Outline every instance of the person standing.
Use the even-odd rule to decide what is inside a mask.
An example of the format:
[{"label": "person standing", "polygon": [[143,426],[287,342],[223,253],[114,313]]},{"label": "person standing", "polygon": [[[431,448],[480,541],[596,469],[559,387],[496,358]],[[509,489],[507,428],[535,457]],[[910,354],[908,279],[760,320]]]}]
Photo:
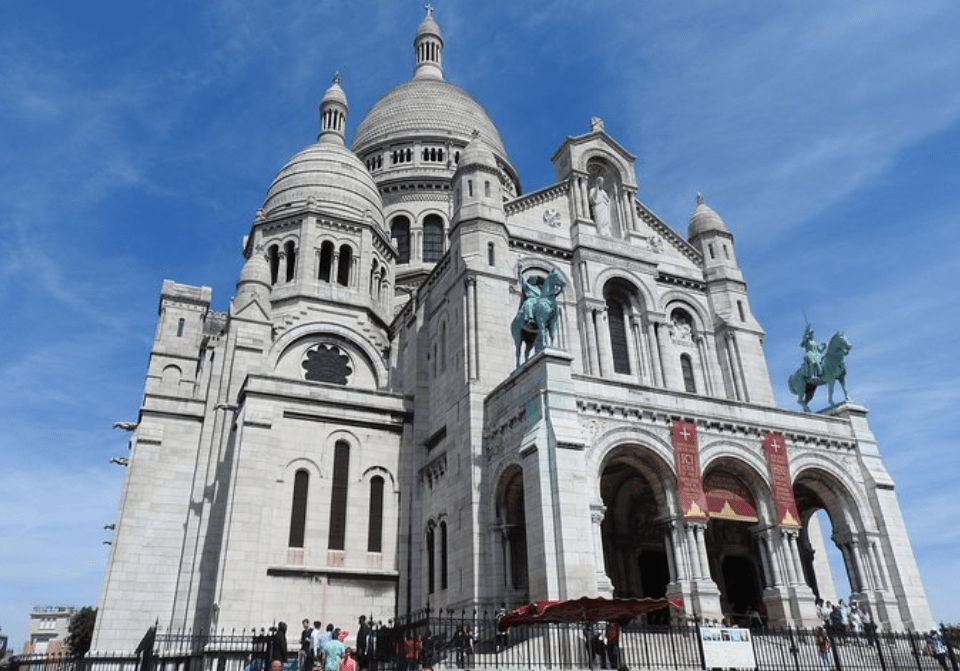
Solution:
[{"label": "person standing", "polygon": [[332,633],[331,638],[324,644],[322,649],[324,660],[324,671],[337,671],[339,663],[346,647],[340,639],[341,630],[335,629]]},{"label": "person standing", "polygon": [[345,647],[343,655],[338,664],[337,671],[357,671],[357,663],[353,656],[351,647]]},{"label": "person standing", "polygon": [[815,641],[822,669],[832,669],[834,666],[831,651],[831,643],[823,626],[816,628],[815,637]]},{"label": "person standing", "polygon": [[280,621],[272,635],[269,646],[270,652],[270,662],[279,661],[281,666],[285,664],[288,655],[286,633],[287,635],[287,623]]},{"label": "person standing", "polygon": [[365,615],[360,615],[358,619],[359,625],[356,640],[356,661],[358,668],[364,670],[369,669],[369,662],[370,656],[369,652],[370,627],[367,623],[367,619]]},{"label": "person standing", "polygon": [[620,632],[620,626],[617,622],[609,621],[606,626],[605,631],[607,659],[610,669],[619,669],[620,648],[619,644]]},{"label": "person standing", "polygon": [[312,638],[313,630],[310,622],[308,618],[302,619],[302,629],[300,637],[300,648],[298,652],[298,665],[299,671],[309,671],[313,666],[313,642]]},{"label": "person standing", "polygon": [[931,653],[937,660],[944,671],[948,671],[946,659],[947,650],[945,642],[939,632],[935,630],[931,630],[928,636],[928,645]]},{"label": "person standing", "polygon": [[321,638],[323,633],[321,621],[317,620],[313,622],[311,640],[313,655],[313,662],[314,666],[320,666],[322,663],[322,647]]}]

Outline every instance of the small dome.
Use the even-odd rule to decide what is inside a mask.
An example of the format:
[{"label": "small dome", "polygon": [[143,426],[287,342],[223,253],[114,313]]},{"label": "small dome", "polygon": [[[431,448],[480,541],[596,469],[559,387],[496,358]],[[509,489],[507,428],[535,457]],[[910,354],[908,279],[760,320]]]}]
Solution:
[{"label": "small dome", "polygon": [[359,221],[369,218],[384,231],[382,201],[373,179],[355,154],[339,144],[318,142],[309,146],[291,158],[279,172],[268,189],[262,209],[266,217],[275,216],[282,208],[301,207],[315,201],[318,208],[333,215]]},{"label": "small dome", "polygon": [[706,205],[701,195],[697,193],[697,205],[688,222],[688,239],[692,240],[700,235],[709,231],[723,232],[729,234],[729,231],[722,219],[713,209]]},{"label": "small dome", "polygon": [[333,102],[341,104],[345,107],[347,106],[347,101],[345,93],[340,85],[340,77],[339,73],[336,73],[333,78],[332,84],[325,92],[320,102],[321,108],[325,103],[329,103]]},{"label": "small dome", "polygon": [[255,249],[248,260],[243,265],[236,287],[250,283],[257,283],[269,287],[271,278],[269,264],[261,249]]},{"label": "small dome", "polygon": [[475,131],[475,134],[462,153],[458,165],[458,170],[471,165],[481,165],[493,168],[497,167],[496,160],[491,149]]},{"label": "small dome", "polygon": [[419,25],[416,34],[415,39],[425,36],[434,36],[438,38],[442,41],[442,34],[438,24],[432,16],[432,12],[428,12]]}]

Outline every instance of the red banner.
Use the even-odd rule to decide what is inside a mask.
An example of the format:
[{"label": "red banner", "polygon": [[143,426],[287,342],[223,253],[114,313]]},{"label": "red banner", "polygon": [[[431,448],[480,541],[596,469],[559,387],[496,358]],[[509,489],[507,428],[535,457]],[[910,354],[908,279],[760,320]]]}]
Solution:
[{"label": "red banner", "polygon": [[783,435],[778,433],[767,433],[764,437],[764,447],[770,472],[772,492],[776,508],[778,521],[781,526],[800,527],[799,516],[793,494],[785,443]]},{"label": "red banner", "polygon": [[748,487],[736,476],[728,472],[714,470],[706,477],[703,484],[705,491],[710,519],[717,518],[738,521],[757,522],[759,518],[756,509],[754,498]]},{"label": "red banner", "polygon": [[672,433],[675,456],[678,486],[678,497],[683,516],[687,519],[707,519],[707,503],[701,479],[696,428],[695,423],[676,420],[673,423]]}]

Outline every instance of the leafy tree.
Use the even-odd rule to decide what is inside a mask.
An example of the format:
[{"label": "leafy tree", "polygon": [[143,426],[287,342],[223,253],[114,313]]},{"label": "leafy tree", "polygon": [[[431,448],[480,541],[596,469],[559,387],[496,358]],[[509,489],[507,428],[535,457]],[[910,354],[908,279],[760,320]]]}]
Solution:
[{"label": "leafy tree", "polygon": [[71,617],[68,627],[68,635],[66,639],[68,653],[72,658],[80,657],[87,653],[91,647],[92,639],[97,613],[97,609],[89,607],[83,607]]}]

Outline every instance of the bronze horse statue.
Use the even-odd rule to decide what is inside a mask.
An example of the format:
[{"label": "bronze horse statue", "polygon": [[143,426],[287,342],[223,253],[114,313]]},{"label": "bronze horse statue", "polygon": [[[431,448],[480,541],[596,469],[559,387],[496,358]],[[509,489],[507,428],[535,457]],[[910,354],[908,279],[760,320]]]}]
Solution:
[{"label": "bronze horse statue", "polygon": [[[852,346],[843,332],[836,332],[825,347],[820,346],[822,353],[815,362],[816,366],[812,366],[806,361],[788,380],[788,385],[791,392],[797,395],[797,400],[805,412],[811,412],[808,404],[813,397],[817,387],[824,384],[828,385],[828,403],[833,406],[833,392],[835,383],[839,382],[844,393],[844,401],[848,398],[845,382],[846,370],[844,358],[850,351]],[[806,333],[804,342],[808,341]]]},{"label": "bronze horse statue", "polygon": [[559,270],[553,269],[545,277],[535,276],[523,281],[521,265],[519,276],[523,298],[517,314],[510,325],[516,348],[516,367],[519,368],[521,362],[520,355],[521,347],[525,344],[524,360],[528,359],[533,348],[538,352],[555,342],[558,311],[556,296],[561,292],[565,285],[565,281]]}]

